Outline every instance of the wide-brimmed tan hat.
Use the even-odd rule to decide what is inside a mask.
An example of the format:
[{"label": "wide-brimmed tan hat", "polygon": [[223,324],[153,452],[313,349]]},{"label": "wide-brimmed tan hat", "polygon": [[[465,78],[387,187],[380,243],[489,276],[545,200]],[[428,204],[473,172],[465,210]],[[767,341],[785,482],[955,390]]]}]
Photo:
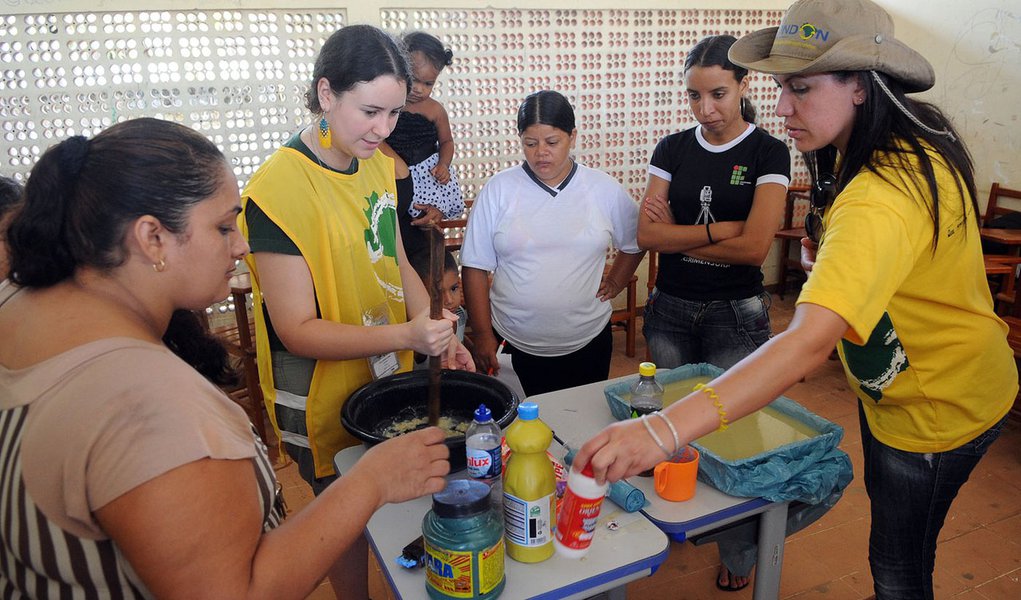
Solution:
[{"label": "wide-brimmed tan hat", "polygon": [[728,50],[731,62],[749,69],[773,74],[818,73],[841,71],[878,71],[898,80],[909,93],[923,91],[933,87],[935,75],[931,64],[920,54],[894,38],[894,25],[890,16],[883,8],[868,0],[799,0],[787,10],[779,27],[766,28],[742,37]]}]

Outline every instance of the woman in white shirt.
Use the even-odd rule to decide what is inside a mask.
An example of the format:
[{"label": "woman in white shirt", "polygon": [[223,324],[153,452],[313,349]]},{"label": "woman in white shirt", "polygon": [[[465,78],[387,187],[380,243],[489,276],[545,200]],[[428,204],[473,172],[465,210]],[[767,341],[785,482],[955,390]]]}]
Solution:
[{"label": "woman in white shirt", "polygon": [[[461,257],[466,300],[475,348],[475,360],[480,371],[499,372],[496,351],[502,342],[528,396],[606,379],[613,345],[609,329],[610,301],[625,287],[643,255],[636,245],[637,207],[620,184],[609,175],[577,163],[571,155],[577,136],[574,112],[565,96],[547,89],[528,96],[519,108],[517,125],[526,161],[494,175],[480,193],[471,211]],[[604,278],[607,250],[611,245],[619,251],[608,274]]]}]

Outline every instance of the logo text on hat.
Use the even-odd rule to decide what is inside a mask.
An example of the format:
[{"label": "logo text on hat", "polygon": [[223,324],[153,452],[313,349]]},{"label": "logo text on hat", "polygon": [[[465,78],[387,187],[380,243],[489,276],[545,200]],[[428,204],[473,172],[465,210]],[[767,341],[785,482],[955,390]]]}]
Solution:
[{"label": "logo text on hat", "polygon": [[781,25],[781,34],[789,36],[797,36],[804,40],[816,39],[822,42],[827,42],[830,32],[826,30],[822,30],[810,23],[804,23],[799,26],[791,23]]}]

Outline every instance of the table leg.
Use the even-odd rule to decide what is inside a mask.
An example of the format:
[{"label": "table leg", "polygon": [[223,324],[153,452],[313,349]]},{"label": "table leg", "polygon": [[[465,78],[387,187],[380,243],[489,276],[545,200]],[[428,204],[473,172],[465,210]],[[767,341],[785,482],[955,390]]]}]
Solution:
[{"label": "table leg", "polygon": [[761,514],[759,524],[757,561],[754,579],[753,600],[774,600],[779,597],[780,581],[784,548],[788,507],[787,502],[770,507]]}]

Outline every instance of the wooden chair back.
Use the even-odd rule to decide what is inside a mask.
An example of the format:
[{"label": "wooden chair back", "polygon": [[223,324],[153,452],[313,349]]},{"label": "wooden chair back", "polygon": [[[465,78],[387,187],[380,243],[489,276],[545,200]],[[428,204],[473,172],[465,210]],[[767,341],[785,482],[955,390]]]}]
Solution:
[{"label": "wooden chair back", "polygon": [[[233,321],[225,323],[208,323],[209,331],[218,337],[224,344],[229,354],[238,361],[244,385],[235,389],[225,390],[229,397],[243,408],[255,427],[257,432],[266,444],[270,442],[265,422],[267,415],[258,373],[254,332],[254,315],[250,312],[249,303],[252,291],[250,274],[246,272],[233,276],[230,281],[231,295],[226,302],[227,312],[233,312]],[[218,310],[225,303],[221,303],[214,308]]]},{"label": "wooden chair back", "polygon": [[[800,240],[807,235],[804,228],[804,220],[809,210],[809,186],[805,184],[792,184],[787,190],[784,219],[781,229],[776,232],[775,237],[779,242],[779,264],[778,281],[776,290],[779,297],[783,298],[786,292],[789,279],[795,278],[801,280],[804,276],[800,261]],[[791,246],[796,242],[799,250],[795,259],[790,256]]]},{"label": "wooden chair back", "polygon": [[458,251],[463,243],[468,217],[473,202],[470,198],[465,200],[465,213],[458,218],[441,220],[437,225],[444,231],[444,237],[445,247],[452,252]]},{"label": "wooden chair back", "polygon": [[[637,275],[632,274],[625,289],[626,295],[626,302],[625,307],[612,310],[610,321],[612,331],[625,330],[625,354],[629,357],[634,357],[636,353],[637,323],[638,314],[637,307]],[[609,273],[613,260],[618,254],[617,250],[611,246],[607,250],[607,261],[604,271],[604,276]]]},{"label": "wooden chair back", "polygon": [[997,182],[993,182],[990,187],[990,191],[986,209],[982,219],[983,225],[987,227],[991,221],[997,217],[1019,211],[1011,208],[1000,206],[999,201],[1001,197],[1011,198],[1021,200],[1021,190],[1017,190],[1009,188],[1003,187]]}]

